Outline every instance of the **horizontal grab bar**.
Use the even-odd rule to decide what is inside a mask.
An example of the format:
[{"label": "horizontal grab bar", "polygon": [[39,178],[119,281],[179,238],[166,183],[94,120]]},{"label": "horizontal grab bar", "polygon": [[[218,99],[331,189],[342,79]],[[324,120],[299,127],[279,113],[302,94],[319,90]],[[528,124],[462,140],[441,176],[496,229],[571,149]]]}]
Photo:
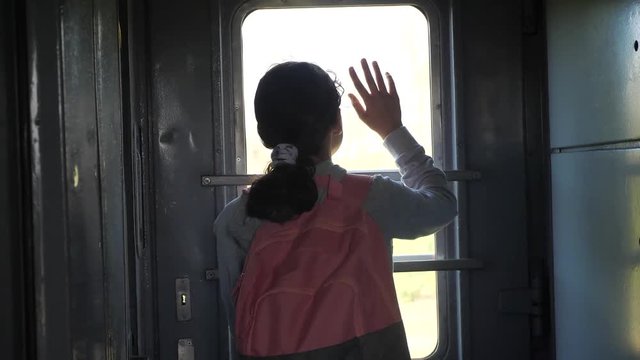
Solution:
[{"label": "horizontal grab bar", "polygon": [[[201,177],[201,185],[206,187],[225,186],[242,186],[251,184],[262,175],[249,174],[247,175],[205,175]],[[445,172],[448,181],[470,181],[479,180],[481,176],[480,172],[464,170],[451,170]],[[398,172],[372,172],[353,172],[356,174],[371,175],[378,174],[390,177],[395,180],[399,181],[401,177]]]},{"label": "horizontal grab bar", "polygon": [[469,270],[483,269],[483,265],[482,261],[475,259],[464,258],[462,259],[450,259],[432,260],[410,261],[394,261],[394,272],[408,272],[431,271],[446,271]]}]

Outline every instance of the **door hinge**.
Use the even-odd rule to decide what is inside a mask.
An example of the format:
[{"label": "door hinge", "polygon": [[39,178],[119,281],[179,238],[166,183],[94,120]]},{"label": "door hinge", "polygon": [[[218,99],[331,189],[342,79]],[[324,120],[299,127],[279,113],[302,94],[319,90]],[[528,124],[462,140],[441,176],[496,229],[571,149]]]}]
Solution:
[{"label": "door hinge", "polygon": [[499,310],[504,313],[511,314],[536,315],[540,313],[540,305],[538,297],[538,290],[531,288],[517,288],[513,289],[506,289],[499,292]]},{"label": "door hinge", "polygon": [[523,288],[505,289],[499,292],[498,299],[498,308],[500,312],[507,314],[528,315],[531,320],[531,336],[538,337],[544,336],[544,323],[546,314],[545,310],[544,293],[544,283],[540,277],[533,277],[531,281],[531,287]]}]

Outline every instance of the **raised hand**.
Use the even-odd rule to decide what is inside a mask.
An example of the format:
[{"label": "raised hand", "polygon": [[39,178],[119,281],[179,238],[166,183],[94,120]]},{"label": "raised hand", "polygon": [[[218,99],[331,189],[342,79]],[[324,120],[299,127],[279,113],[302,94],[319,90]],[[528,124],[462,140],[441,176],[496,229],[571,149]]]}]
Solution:
[{"label": "raised hand", "polygon": [[376,60],[372,63],[375,74],[375,80],[372,74],[366,59],[362,59],[361,63],[367,84],[369,89],[364,86],[353,67],[349,67],[349,73],[358,93],[362,99],[362,103],[354,94],[348,94],[355,110],[359,117],[367,126],[380,135],[383,139],[396,129],[402,126],[400,104],[394,81],[392,77],[389,73],[385,73],[388,83],[388,90]]}]

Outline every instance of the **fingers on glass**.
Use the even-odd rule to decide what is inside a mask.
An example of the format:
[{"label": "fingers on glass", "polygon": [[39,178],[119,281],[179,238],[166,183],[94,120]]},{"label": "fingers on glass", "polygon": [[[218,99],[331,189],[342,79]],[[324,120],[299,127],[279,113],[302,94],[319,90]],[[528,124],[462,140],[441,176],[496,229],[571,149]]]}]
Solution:
[{"label": "fingers on glass", "polygon": [[386,85],[378,64],[377,61],[373,61],[372,65],[373,65],[375,75],[378,88],[380,92],[387,93]]},{"label": "fingers on glass", "polygon": [[380,93],[393,95],[394,97],[398,97],[395,83],[391,75],[387,72],[385,75],[387,79],[388,87],[386,84],[378,63],[375,61],[371,62],[375,74],[372,74],[370,67],[366,59],[362,59],[361,64],[364,74],[365,80],[369,89],[363,85],[353,66],[348,69],[352,80],[358,92],[364,101],[366,102],[369,96]]},{"label": "fingers on glass", "polygon": [[349,73],[352,80],[356,89],[361,97],[364,99],[370,95],[360,80],[354,68],[350,66],[349,71]]},{"label": "fingers on glass", "polygon": [[372,94],[379,92],[379,90],[375,82],[366,59],[361,59],[361,63],[365,77],[365,79],[369,87],[371,95]]},{"label": "fingers on glass", "polygon": [[394,97],[398,98],[398,96],[395,83],[391,74],[387,73],[386,74],[387,80],[389,84],[389,94],[393,95]]},{"label": "fingers on glass", "polygon": [[365,115],[365,110],[361,103],[360,102],[354,94],[348,94],[349,97],[352,103],[352,105],[357,114],[362,119]]}]

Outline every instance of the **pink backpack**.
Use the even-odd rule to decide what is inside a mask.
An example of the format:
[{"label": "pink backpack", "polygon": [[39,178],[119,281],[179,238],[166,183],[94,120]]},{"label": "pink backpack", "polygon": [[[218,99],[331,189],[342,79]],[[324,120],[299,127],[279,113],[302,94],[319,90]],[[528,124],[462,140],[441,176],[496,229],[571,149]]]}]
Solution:
[{"label": "pink backpack", "polygon": [[257,230],[245,262],[244,269],[236,288],[236,317],[235,328],[238,353],[244,358],[299,359],[410,359],[394,286],[388,250],[379,227],[362,208],[371,186],[371,177],[347,175],[340,182],[328,176],[315,178],[319,188],[328,190],[326,199],[311,210],[284,224],[266,222]]}]

